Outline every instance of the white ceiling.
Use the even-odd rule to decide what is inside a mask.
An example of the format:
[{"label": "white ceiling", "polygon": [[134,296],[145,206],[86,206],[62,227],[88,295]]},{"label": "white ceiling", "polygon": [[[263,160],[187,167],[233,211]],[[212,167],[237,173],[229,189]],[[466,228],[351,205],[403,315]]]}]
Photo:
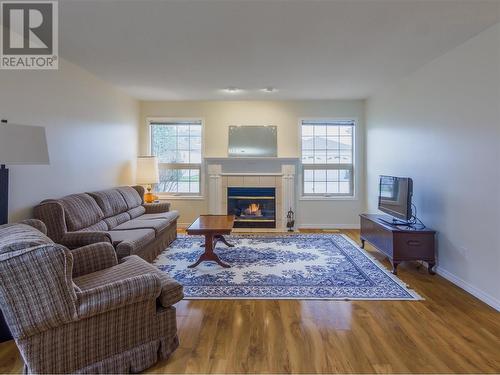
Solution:
[{"label": "white ceiling", "polygon": [[[338,0],[334,1],[252,0],[180,0],[174,1],[130,0],[60,0],[60,49],[62,56],[119,87],[138,99],[151,100],[240,99],[337,99],[366,98],[379,88],[406,76],[428,62],[460,44],[500,20],[500,0]],[[230,86],[244,88],[243,93],[225,93],[220,90]],[[265,93],[258,90],[269,85],[278,88],[279,92]]]}]

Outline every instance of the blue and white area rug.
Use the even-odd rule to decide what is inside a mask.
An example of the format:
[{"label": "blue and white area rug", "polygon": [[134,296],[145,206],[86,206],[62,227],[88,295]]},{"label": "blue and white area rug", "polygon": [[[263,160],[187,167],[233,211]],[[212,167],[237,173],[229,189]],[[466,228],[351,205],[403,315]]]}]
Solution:
[{"label": "blue and white area rug", "polygon": [[195,262],[204,250],[200,246],[204,241],[203,237],[182,235],[164,252],[153,263],[161,270],[167,273],[183,285],[186,299],[300,299],[355,300],[418,300],[423,299],[347,237],[341,234],[297,234],[295,235],[237,235],[225,237],[236,247],[230,248],[219,242],[215,251],[223,262],[230,264],[232,268],[224,268],[213,262],[203,262],[193,270],[186,267]]}]

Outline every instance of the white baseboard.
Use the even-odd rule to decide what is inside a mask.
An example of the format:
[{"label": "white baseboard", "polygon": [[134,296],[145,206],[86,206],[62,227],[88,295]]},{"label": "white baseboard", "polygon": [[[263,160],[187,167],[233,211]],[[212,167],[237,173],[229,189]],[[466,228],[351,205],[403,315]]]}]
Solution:
[{"label": "white baseboard", "polygon": [[477,298],[484,302],[498,311],[500,311],[500,301],[494,297],[482,291],[448,271],[440,267],[436,267],[436,273],[443,277],[454,284],[463,289]]},{"label": "white baseboard", "polygon": [[357,224],[299,224],[298,227],[300,229],[357,229],[361,228],[359,223]]},{"label": "white baseboard", "polygon": [[[300,229],[328,229],[326,230],[335,229],[359,229],[361,225],[357,224],[299,224],[297,228]],[[178,225],[177,223],[178,228],[183,229],[187,228],[191,223],[179,223],[178,221]],[[280,231],[287,230],[287,228],[276,228],[278,229],[274,229],[274,231]]]},{"label": "white baseboard", "polygon": [[[247,233],[256,232],[279,232],[277,233],[285,232],[288,230],[285,226],[281,228],[233,228],[233,232],[249,232]],[[189,227],[192,223],[191,222],[189,223],[177,223],[177,228],[180,229],[185,229]]]}]

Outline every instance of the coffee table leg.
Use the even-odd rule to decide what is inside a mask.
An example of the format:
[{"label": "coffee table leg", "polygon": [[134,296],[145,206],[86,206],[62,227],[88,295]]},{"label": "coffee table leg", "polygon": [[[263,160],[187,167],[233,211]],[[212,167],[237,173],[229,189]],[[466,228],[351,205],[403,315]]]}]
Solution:
[{"label": "coffee table leg", "polygon": [[200,264],[203,261],[214,261],[224,268],[229,268],[229,265],[221,261],[219,257],[214,253],[214,246],[217,240],[214,236],[210,234],[205,234],[205,250],[198,260],[193,264],[188,266],[188,268],[193,268]]},{"label": "coffee table leg", "polygon": [[222,235],[216,235],[214,238],[214,249],[218,241],[222,242],[223,243],[227,246],[229,247],[233,247],[236,245],[228,243],[224,236]]},{"label": "coffee table leg", "polygon": [[[226,245],[226,246],[230,247],[234,247],[236,245],[228,243],[227,241],[223,235],[215,235],[214,238],[214,243],[213,248],[215,248],[218,241],[220,241]],[[206,246],[204,243],[200,245],[200,247],[204,247]]]}]

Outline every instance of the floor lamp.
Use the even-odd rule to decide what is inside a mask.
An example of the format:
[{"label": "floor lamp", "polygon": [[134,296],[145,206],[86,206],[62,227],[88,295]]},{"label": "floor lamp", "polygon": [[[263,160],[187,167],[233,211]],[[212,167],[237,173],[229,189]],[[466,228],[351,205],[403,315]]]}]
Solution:
[{"label": "floor lamp", "polygon": [[[9,170],[5,165],[12,165],[23,164],[28,165],[45,164],[49,164],[49,158],[45,133],[45,128],[37,126],[32,126],[7,124],[7,120],[1,120],[0,127],[0,225],[8,223],[9,174]],[[10,339],[11,335],[0,311],[0,343]]]},{"label": "floor lamp", "polygon": [[45,127],[7,124],[7,120],[1,120],[0,127],[0,225],[8,222],[8,206],[9,184],[9,171],[6,165],[26,165],[49,164],[49,158],[45,131]]}]

